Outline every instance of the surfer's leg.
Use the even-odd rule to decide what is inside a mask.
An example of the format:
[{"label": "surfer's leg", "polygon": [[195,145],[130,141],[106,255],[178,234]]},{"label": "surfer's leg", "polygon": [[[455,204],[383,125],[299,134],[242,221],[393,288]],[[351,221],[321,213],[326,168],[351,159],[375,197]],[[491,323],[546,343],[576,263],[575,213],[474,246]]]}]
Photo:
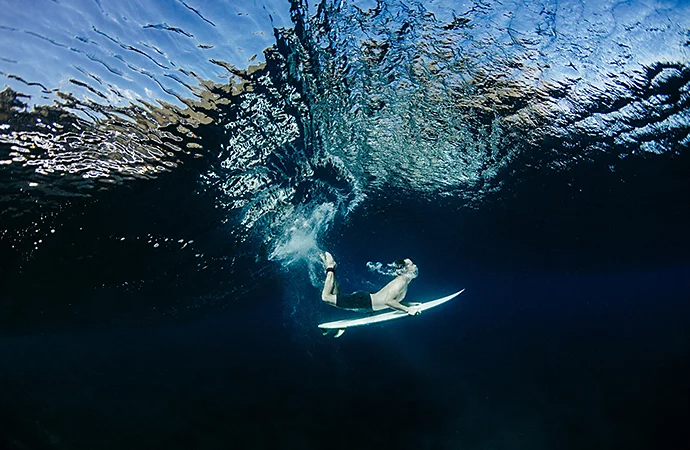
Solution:
[{"label": "surfer's leg", "polygon": [[339,284],[335,275],[335,273],[333,273],[333,287],[331,291],[331,293],[337,296],[340,293]]},{"label": "surfer's leg", "polygon": [[[334,271],[330,270],[326,272],[326,278],[322,292],[322,300],[335,306],[336,304],[336,295],[340,292]],[[331,254],[326,252],[320,256],[326,268],[335,268],[336,264]]]},{"label": "surfer's leg", "polygon": [[336,304],[336,294],[338,293],[333,291],[337,285],[334,272],[328,271],[326,274],[326,278],[322,292],[322,300],[335,306]]}]

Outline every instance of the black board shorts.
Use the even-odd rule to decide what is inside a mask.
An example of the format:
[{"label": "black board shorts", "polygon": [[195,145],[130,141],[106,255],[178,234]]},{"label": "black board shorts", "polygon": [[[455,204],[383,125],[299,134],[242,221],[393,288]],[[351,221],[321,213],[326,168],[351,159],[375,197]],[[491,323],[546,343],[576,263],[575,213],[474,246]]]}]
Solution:
[{"label": "black board shorts", "polygon": [[369,312],[373,311],[371,293],[364,291],[358,291],[351,294],[336,294],[336,306],[340,308],[361,311],[365,311]]}]

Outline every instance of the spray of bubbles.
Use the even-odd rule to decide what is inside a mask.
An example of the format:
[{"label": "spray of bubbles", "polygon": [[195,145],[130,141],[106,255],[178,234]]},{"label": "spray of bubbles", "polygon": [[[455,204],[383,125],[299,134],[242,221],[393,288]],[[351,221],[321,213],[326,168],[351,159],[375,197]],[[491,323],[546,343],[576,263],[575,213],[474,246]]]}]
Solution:
[{"label": "spray of bubbles", "polygon": [[325,203],[312,210],[293,211],[293,221],[286,225],[269,256],[269,260],[278,261],[286,268],[296,264],[306,264],[311,283],[315,287],[321,286],[323,282],[323,264],[319,256],[322,252],[318,243],[319,237],[327,231],[333,221],[336,211],[335,206],[330,203]]},{"label": "spray of bubbles", "polygon": [[405,266],[399,264],[393,263],[384,264],[380,262],[375,263],[370,261],[366,265],[369,270],[376,273],[387,276],[396,277],[406,272]]}]

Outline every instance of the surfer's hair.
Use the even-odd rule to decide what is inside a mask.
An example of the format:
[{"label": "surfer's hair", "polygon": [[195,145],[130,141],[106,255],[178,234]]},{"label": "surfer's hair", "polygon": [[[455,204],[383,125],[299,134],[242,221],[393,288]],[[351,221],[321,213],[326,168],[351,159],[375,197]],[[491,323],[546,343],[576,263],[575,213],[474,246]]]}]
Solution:
[{"label": "surfer's hair", "polygon": [[391,263],[385,264],[378,262],[367,262],[366,266],[370,271],[378,273],[387,276],[397,277],[407,271],[405,259],[399,259]]}]

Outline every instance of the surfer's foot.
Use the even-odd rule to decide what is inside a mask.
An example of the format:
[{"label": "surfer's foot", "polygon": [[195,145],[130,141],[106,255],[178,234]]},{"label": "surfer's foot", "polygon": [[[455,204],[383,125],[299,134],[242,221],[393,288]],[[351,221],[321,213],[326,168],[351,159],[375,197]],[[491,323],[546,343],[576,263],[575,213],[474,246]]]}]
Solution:
[{"label": "surfer's foot", "polygon": [[320,257],[324,264],[326,268],[334,268],[336,267],[336,263],[332,255],[328,252],[324,252],[324,253],[320,255]]}]

